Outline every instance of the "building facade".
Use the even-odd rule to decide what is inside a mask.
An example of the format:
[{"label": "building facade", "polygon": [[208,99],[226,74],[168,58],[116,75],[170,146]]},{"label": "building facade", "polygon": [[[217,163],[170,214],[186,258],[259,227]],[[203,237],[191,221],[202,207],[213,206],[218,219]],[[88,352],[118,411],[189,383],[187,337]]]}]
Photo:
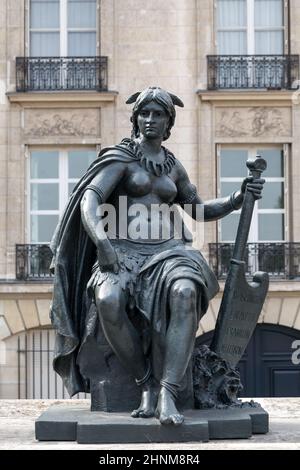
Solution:
[{"label": "building facade", "polygon": [[[64,395],[62,384],[51,372],[51,355],[53,340],[49,314],[53,279],[49,273],[50,254],[48,246],[54,228],[73,187],[100,149],[130,135],[130,106],[124,104],[129,95],[150,85],[157,85],[179,95],[186,106],[177,113],[176,123],[167,145],[183,163],[203,199],[210,199],[237,189],[246,173],[246,159],[259,153],[268,161],[264,197],[255,209],[249,239],[246,262],[249,275],[260,269],[270,272],[270,288],[251,347],[240,367],[250,395],[300,395],[300,366],[293,360],[300,335],[300,135],[299,55],[300,51],[300,3],[296,0],[172,0],[165,2],[153,0],[146,5],[139,0],[1,0],[0,5],[0,338],[0,398],[45,398]],[[220,222],[205,223],[204,253],[220,279],[221,291],[199,324],[198,341],[208,340],[214,328],[238,221],[237,212]]]}]

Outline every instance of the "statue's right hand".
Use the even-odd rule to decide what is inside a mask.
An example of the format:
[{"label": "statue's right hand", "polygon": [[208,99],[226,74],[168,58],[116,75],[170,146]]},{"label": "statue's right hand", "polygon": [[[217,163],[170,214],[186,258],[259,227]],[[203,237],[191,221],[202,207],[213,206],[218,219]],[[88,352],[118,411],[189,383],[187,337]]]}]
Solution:
[{"label": "statue's right hand", "polygon": [[100,267],[101,272],[108,272],[106,271],[112,272],[116,274],[118,274],[120,270],[120,268],[119,263],[115,263],[111,265],[99,265]]},{"label": "statue's right hand", "polygon": [[119,261],[116,253],[114,249],[112,249],[110,253],[106,252],[104,257],[104,253],[98,250],[98,263],[101,271],[104,272],[108,271],[113,272],[116,274],[119,273],[120,267]]}]

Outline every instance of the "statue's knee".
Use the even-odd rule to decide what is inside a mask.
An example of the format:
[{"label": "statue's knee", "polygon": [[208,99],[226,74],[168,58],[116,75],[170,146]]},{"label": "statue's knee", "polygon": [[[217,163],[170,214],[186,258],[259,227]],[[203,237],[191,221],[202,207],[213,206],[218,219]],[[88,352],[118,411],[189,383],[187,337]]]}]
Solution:
[{"label": "statue's knee", "polygon": [[171,296],[173,297],[174,301],[184,300],[185,301],[192,301],[196,299],[196,287],[193,281],[189,280],[181,280],[179,281],[175,281],[171,289]]},{"label": "statue's knee", "polygon": [[96,299],[96,303],[98,312],[101,320],[114,324],[120,323],[122,319],[122,315],[123,303],[122,294],[117,288],[116,290],[104,291],[100,291]]}]

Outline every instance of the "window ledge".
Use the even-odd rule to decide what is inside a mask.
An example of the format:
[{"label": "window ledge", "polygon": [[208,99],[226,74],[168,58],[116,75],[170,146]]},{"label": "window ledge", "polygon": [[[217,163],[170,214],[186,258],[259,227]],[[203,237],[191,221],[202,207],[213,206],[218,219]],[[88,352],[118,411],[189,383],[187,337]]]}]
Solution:
[{"label": "window ledge", "polygon": [[255,100],[262,101],[288,101],[292,105],[292,98],[294,94],[298,92],[298,90],[251,90],[253,89],[245,90],[238,89],[226,90],[203,90],[199,89],[196,93],[200,97],[202,101],[251,101]]},{"label": "window ledge", "polygon": [[68,103],[69,105],[74,102],[84,104],[99,106],[100,103],[110,102],[114,102],[118,93],[117,91],[98,92],[94,91],[54,91],[32,92],[9,92],[6,94],[10,102],[14,103],[18,103],[26,105],[50,104],[54,103],[57,104]]},{"label": "window ledge", "polygon": [[45,294],[47,298],[52,295],[53,289],[53,280],[44,281],[20,281],[16,280],[6,281],[0,280],[0,299],[9,298],[15,298],[15,296],[19,294],[26,295],[37,294],[41,295]]}]

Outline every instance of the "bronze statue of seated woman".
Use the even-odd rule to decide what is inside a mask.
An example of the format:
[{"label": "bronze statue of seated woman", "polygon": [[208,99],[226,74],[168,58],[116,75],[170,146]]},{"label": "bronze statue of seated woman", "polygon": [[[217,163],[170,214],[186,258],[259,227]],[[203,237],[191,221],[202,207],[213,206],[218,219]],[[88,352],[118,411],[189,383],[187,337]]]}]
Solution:
[{"label": "bronze statue of seated woman", "polygon": [[[153,211],[153,207],[179,205],[184,209],[187,204],[195,221],[203,212],[205,221],[216,220],[241,207],[246,186],[258,200],[261,196],[263,180],[252,182],[248,177],[244,180],[241,189],[227,197],[203,202],[179,160],[161,143],[169,137],[175,121],[175,105],[184,107],[179,98],[157,87],[151,87],[130,97],[126,103],[134,103],[131,120],[133,125],[131,139],[123,139],[120,144],[103,150],[74,189],[51,244],[54,255],[55,278],[51,317],[57,332],[56,350],[54,364],[55,369],[62,377],[71,395],[89,388],[78,367],[77,357],[85,337],[88,321],[87,312],[92,302],[96,305],[99,321],[107,341],[122,365],[134,378],[141,391],[141,404],[132,413],[133,418],[157,416],[162,424],[181,424],[184,418],[177,408],[176,401],[192,354],[199,321],[206,311],[210,300],[215,296],[219,288],[216,278],[199,251],[192,248],[185,238],[176,236],[175,219]],[[109,205],[115,210],[114,231],[104,223]],[[137,329],[130,317],[133,310],[137,311],[143,327]],[[196,211],[200,204],[204,212]]]}]

